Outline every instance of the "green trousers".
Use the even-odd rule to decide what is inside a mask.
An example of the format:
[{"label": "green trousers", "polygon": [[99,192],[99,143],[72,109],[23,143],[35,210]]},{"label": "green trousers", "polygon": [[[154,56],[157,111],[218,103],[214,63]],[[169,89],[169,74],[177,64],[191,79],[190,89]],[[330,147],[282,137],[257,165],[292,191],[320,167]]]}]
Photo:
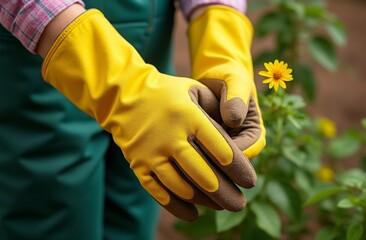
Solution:
[{"label": "green trousers", "polygon": [[[62,95],[49,85],[43,81],[40,74],[42,59],[30,53],[5,29],[0,28],[0,240],[51,240],[55,239],[66,240],[89,240],[112,239],[127,240],[131,239],[142,240],[154,239],[159,210],[158,205],[141,187],[119,148],[114,144],[109,134],[101,129],[95,121],[80,111]],[[172,73],[171,56],[171,33],[173,25],[174,10],[173,1],[167,0],[143,1],[133,0],[108,1],[85,1],[87,8],[95,7],[101,10],[124,37],[133,44],[147,62],[154,64],[161,72]]]}]

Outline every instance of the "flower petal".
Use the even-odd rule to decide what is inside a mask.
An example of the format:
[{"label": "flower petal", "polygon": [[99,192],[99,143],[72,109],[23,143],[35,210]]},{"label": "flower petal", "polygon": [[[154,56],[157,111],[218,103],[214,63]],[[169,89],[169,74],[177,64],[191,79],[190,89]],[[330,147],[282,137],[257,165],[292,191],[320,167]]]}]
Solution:
[{"label": "flower petal", "polygon": [[275,80],[272,78],[268,78],[264,80],[263,79],[262,83],[266,84],[271,82]]},{"label": "flower petal", "polygon": [[260,70],[259,75],[266,77],[272,77],[272,74],[270,72],[266,71],[261,71]]},{"label": "flower petal", "polygon": [[284,70],[284,74],[290,74],[293,70],[290,68],[288,68]]},{"label": "flower petal", "polygon": [[278,82],[280,86],[284,89],[286,89],[286,85],[284,81],[280,80]]},{"label": "flower petal", "polygon": [[269,89],[273,88],[275,82],[273,81],[272,80],[269,84]]},{"label": "flower petal", "polygon": [[270,63],[264,63],[265,68],[269,71],[267,72],[271,72],[273,69],[273,63],[269,62]]},{"label": "flower petal", "polygon": [[292,81],[293,80],[292,76],[290,77],[286,77],[285,79],[285,77],[280,80],[287,81]]}]

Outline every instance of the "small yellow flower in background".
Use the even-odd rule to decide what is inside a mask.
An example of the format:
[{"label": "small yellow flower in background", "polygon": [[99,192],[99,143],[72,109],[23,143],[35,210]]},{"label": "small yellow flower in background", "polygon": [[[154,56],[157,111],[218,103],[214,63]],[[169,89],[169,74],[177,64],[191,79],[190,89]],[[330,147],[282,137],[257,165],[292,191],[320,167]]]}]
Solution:
[{"label": "small yellow flower in background", "polygon": [[336,126],[334,122],[328,118],[324,117],[323,117],[318,120],[318,125],[320,133],[325,137],[330,139],[334,137],[336,137],[335,136],[337,132]]},{"label": "small yellow flower in background", "polygon": [[283,89],[286,89],[286,81],[292,81],[293,77],[291,73],[293,69],[289,68],[288,69],[288,64],[283,61],[280,62],[276,59],[274,62],[264,63],[264,65],[267,70],[268,71],[260,71],[259,74],[260,75],[268,78],[261,82],[265,84],[269,83],[269,89],[270,89],[274,88],[277,93],[280,85]]},{"label": "small yellow flower in background", "polygon": [[320,181],[325,182],[332,182],[334,179],[334,175],[335,175],[334,171],[331,167],[324,165],[318,170],[318,172],[316,174],[317,177]]}]

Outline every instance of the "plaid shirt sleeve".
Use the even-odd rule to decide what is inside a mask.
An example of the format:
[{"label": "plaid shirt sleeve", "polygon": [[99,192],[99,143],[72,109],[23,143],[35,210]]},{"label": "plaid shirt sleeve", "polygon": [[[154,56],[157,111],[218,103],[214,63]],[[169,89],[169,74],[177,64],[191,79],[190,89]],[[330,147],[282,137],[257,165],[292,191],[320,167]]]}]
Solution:
[{"label": "plaid shirt sleeve", "polygon": [[84,6],[83,0],[0,0],[0,23],[16,37],[30,52],[35,53],[36,47],[40,37],[47,24],[59,13],[74,3],[78,3]]},{"label": "plaid shirt sleeve", "polygon": [[[35,53],[36,46],[43,31],[49,22],[59,13],[74,3],[78,3],[84,6],[83,0],[0,0],[0,23],[16,37],[30,52]],[[245,12],[246,8],[246,0],[180,0],[180,4],[184,14],[187,18],[194,9],[201,5],[216,4],[221,4],[233,7],[241,12]]]},{"label": "plaid shirt sleeve", "polygon": [[180,6],[186,18],[188,19],[192,11],[196,8],[203,5],[218,4],[220,4],[232,7],[243,13],[246,11],[247,5],[247,1],[245,0],[180,0]]}]

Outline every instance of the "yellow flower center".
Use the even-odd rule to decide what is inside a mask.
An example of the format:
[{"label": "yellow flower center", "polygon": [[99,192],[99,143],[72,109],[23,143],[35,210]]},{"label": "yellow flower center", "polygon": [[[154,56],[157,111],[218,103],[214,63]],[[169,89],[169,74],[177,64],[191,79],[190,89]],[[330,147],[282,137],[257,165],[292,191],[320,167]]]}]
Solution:
[{"label": "yellow flower center", "polygon": [[273,74],[273,78],[276,80],[277,80],[281,79],[282,75],[280,72],[276,72]]}]

